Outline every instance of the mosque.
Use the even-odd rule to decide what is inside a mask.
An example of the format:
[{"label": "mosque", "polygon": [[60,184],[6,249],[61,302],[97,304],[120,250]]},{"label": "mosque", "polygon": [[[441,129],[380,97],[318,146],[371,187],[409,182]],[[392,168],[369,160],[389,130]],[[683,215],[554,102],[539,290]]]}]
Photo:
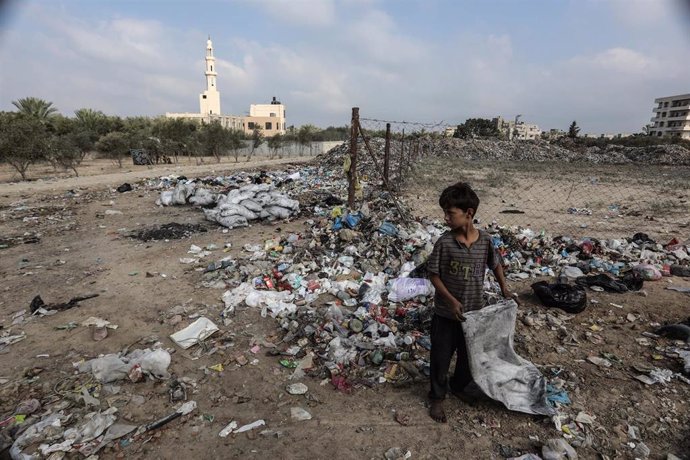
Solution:
[{"label": "mosque", "polygon": [[286,134],[285,107],[275,96],[269,104],[250,104],[249,116],[223,115],[220,106],[220,93],[217,86],[217,73],[211,37],[207,40],[205,62],[206,90],[199,95],[200,113],[165,113],[166,118],[185,119],[206,123],[217,121],[226,128],[240,130],[247,134],[251,134],[256,127],[260,128],[264,136],[270,137],[279,134]]}]

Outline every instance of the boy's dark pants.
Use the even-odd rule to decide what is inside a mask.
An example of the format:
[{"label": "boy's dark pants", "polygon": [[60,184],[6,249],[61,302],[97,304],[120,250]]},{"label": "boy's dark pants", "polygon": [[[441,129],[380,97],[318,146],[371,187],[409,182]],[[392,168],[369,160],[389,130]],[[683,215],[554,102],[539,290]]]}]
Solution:
[{"label": "boy's dark pants", "polygon": [[[431,380],[431,389],[428,398],[437,400],[445,399],[449,382],[452,391],[461,393],[472,380],[467,353],[466,344],[461,322],[442,317],[435,314],[432,319],[431,332],[430,374]],[[455,371],[448,382],[448,372],[453,352],[457,352]]]}]

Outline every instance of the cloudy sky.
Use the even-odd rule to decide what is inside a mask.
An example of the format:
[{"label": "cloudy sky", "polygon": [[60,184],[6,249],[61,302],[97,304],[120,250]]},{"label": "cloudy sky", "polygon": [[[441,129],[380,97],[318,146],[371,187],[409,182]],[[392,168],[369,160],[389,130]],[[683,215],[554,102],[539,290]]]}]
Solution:
[{"label": "cloudy sky", "polygon": [[245,115],[251,103],[267,103],[275,95],[286,105],[288,124],[344,125],[349,122],[351,106],[359,106],[363,118],[456,124],[469,117],[522,116],[522,120],[538,123],[542,129],[562,128],[575,119],[586,133],[637,132],[652,117],[653,98],[690,92],[690,10],[682,0],[133,0],[11,0],[0,5],[0,110],[14,110],[11,101],[31,95],[52,101],[62,114],[71,115],[75,109],[87,107],[118,115],[158,115],[168,112],[198,112],[198,94],[205,89],[204,56],[206,37],[210,35],[215,46],[222,113]]}]

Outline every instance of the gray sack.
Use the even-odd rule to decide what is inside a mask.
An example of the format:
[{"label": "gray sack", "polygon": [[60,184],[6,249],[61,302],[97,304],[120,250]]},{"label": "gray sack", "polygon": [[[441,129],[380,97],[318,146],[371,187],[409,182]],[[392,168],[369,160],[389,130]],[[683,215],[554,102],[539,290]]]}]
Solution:
[{"label": "gray sack", "polygon": [[463,325],[471,371],[474,381],[487,396],[504,404],[510,410],[532,414],[553,415],[557,412],[548,404],[546,397],[546,381],[535,365],[516,354],[513,348],[513,339],[518,305],[512,300],[506,300],[479,310],[465,313],[466,320]]}]

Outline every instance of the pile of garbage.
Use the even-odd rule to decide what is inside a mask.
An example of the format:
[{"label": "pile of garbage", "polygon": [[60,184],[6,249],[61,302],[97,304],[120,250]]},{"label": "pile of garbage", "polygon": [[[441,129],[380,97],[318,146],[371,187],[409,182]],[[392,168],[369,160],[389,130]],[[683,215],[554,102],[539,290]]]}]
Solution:
[{"label": "pile of garbage", "polygon": [[[206,262],[206,258],[213,253],[196,248],[193,258],[179,259],[204,268],[203,285],[226,289],[222,297],[226,308],[222,315],[227,325],[238,308],[245,306],[260,308],[263,316],[276,317],[285,334],[282,340],[283,365],[296,368],[295,377],[309,373],[331,379],[336,388],[349,390],[352,385],[415,381],[428,373],[429,325],[433,288],[426,278],[425,261],[444,228],[438,221],[414,220],[400,211],[404,204],[389,193],[368,187],[360,209],[348,210],[339,196],[345,189],[343,158],[350,152],[342,145],[317,160],[320,164],[273,173],[249,174],[177,181],[174,191],[164,191],[178,201],[210,207],[203,212],[222,216],[222,210],[245,204],[250,193],[265,193],[279,188],[301,203],[302,214],[310,216],[305,232],[285,234],[258,244],[245,244],[243,256]],[[642,283],[687,270],[690,259],[686,242],[673,240],[661,245],[642,233],[621,240],[575,239],[565,236],[550,237],[545,233],[517,227],[503,227],[493,224],[487,227],[502,258],[509,279],[522,280],[546,276],[559,277],[556,284],[543,283],[540,289],[546,304],[576,313],[586,308],[586,290],[620,292],[641,291]],[[496,282],[488,275],[484,291],[487,304],[501,299]],[[359,164],[363,175],[375,165],[365,154]],[[224,192],[211,192],[197,184],[221,188]],[[382,140],[371,139],[372,148],[383,148]],[[558,300],[568,298],[569,304]]]},{"label": "pile of garbage", "polygon": [[[433,288],[428,280],[408,276],[430,254],[434,239],[443,232],[438,225],[411,222],[409,228],[391,223],[397,214],[387,193],[375,192],[359,210],[351,212],[340,206],[331,206],[327,212],[323,202],[312,207],[314,219],[306,222],[306,232],[285,234],[258,244],[245,244],[242,257],[236,260],[229,256],[212,262],[197,261],[204,269],[203,284],[210,287],[231,286],[222,296],[225,304],[224,319],[231,320],[237,308],[245,305],[262,309],[262,315],[277,317],[287,335],[282,342],[289,345],[284,351],[291,366],[313,354],[313,370],[318,373],[321,363],[335,375],[350,373],[350,363],[362,361],[362,370],[371,365],[380,366],[384,359],[384,350],[404,361],[420,359],[416,352],[428,349],[429,340],[422,323],[431,318],[427,300],[433,295]],[[367,374],[371,385],[380,379],[373,373]],[[427,362],[417,361],[416,367],[423,370]]]},{"label": "pile of garbage", "polygon": [[[276,186],[270,183],[263,183],[244,185],[237,188],[233,188],[226,193],[215,193],[199,185],[196,181],[178,180],[176,187],[172,190],[163,191],[156,203],[163,206],[180,205],[189,204],[203,208],[207,220],[217,223],[228,228],[244,227],[250,225],[248,221],[286,219],[299,213],[299,202],[276,190]],[[291,180],[299,179],[299,172],[289,177]]]},{"label": "pile of garbage", "polygon": [[[688,251],[688,241],[682,242],[674,238],[664,244],[656,242],[643,233],[637,233],[626,239],[612,239],[606,240],[591,238],[574,239],[566,236],[549,237],[544,231],[538,232],[528,228],[514,227],[501,227],[492,224],[488,229],[493,235],[493,243],[508,266],[508,277],[512,279],[525,279],[541,275],[556,276],[561,272],[572,281],[590,273],[607,273],[616,277],[631,269],[640,272],[644,280],[653,281],[669,275],[683,276],[690,262],[690,255]],[[626,292],[623,288],[617,292]]]},{"label": "pile of garbage", "polygon": [[[338,204],[338,200],[328,194],[331,205],[313,200],[307,210],[314,218],[305,222],[306,232],[285,234],[258,244],[245,244],[243,256],[237,259],[228,257],[205,264],[203,283],[210,287],[231,286],[223,295],[226,322],[242,306],[261,308],[262,315],[277,318],[285,334],[282,340],[286,366],[297,366],[300,376],[307,370],[316,375],[331,378],[337,388],[349,389],[352,384],[372,385],[376,383],[410,381],[423,376],[428,370],[426,351],[430,345],[428,332],[433,288],[426,278],[424,263],[444,228],[438,221],[401,221],[388,193],[372,191],[361,207],[353,212]],[[529,229],[493,226],[486,228],[492,235],[494,245],[503,258],[508,278],[518,280],[558,275],[563,284],[572,283],[581,289],[627,292],[641,289],[644,281],[656,280],[665,275],[680,274],[690,261],[686,243],[673,240],[662,246],[641,233],[624,240],[574,239],[562,236],[553,238]],[[495,303],[501,296],[493,277],[488,276],[485,288],[486,303]],[[578,300],[580,311],[585,303]]]}]

